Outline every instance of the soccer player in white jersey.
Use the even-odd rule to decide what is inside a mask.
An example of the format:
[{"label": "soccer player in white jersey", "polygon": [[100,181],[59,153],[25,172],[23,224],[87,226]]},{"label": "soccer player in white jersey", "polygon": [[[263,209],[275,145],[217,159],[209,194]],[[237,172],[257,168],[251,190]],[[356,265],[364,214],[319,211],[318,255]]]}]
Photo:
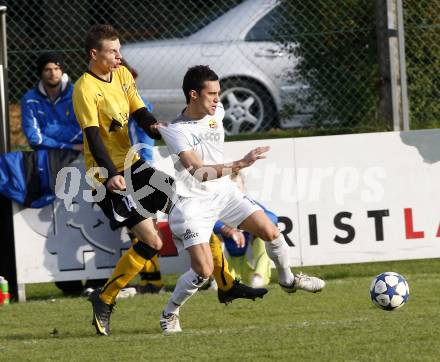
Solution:
[{"label": "soccer player in white jersey", "polygon": [[299,289],[314,292],[321,291],[326,284],[323,280],[302,274],[294,275],[290,268],[288,257],[288,246],[280,232],[258,205],[249,199],[234,185],[229,176],[265,157],[270,147],[259,147],[252,150],[241,159],[228,164],[223,163],[224,130],[222,122],[225,112],[219,100],[220,90],[219,77],[207,66],[198,65],[189,69],[183,78],[183,89],[186,99],[187,106],[179,117],[169,125],[160,127],[159,130],[175,162],[177,199],[169,214],[169,223],[175,242],[183,245],[190,255],[191,268],[178,279],[176,287],[162,313],[160,324],[164,334],[180,332],[179,309],[205,282],[213,272],[213,265],[209,239],[215,222],[220,219],[228,225],[237,226],[266,241],[266,249],[278,272],[280,285],[286,292],[291,293]]}]

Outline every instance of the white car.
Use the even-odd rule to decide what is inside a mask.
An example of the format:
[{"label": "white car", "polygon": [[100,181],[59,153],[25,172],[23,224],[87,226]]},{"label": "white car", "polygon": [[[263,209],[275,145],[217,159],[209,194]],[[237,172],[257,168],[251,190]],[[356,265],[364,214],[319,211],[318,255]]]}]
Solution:
[{"label": "white car", "polygon": [[254,132],[280,125],[284,127],[301,125],[311,116],[306,112],[299,112],[288,120],[279,118],[284,103],[292,94],[299,93],[308,87],[291,81],[287,75],[288,71],[291,75],[299,60],[287,52],[276,42],[272,40],[271,31],[281,15],[281,6],[278,0],[247,0],[227,12],[200,30],[186,38],[133,43],[124,45],[122,49],[123,56],[138,73],[137,84],[140,94],[148,99],[154,106],[154,113],[160,120],[171,121],[185,106],[185,99],[181,88],[183,77],[189,67],[199,64],[208,65],[219,75],[222,87],[221,100],[225,108],[224,126],[226,134],[237,134],[243,132]]}]

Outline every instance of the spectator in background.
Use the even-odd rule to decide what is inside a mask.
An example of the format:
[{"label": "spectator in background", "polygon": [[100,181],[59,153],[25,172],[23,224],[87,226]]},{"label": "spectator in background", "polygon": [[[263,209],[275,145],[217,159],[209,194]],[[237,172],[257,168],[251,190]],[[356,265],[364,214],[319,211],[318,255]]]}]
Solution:
[{"label": "spectator in background", "polygon": [[63,72],[63,64],[61,56],[57,53],[53,52],[48,52],[40,55],[37,60],[36,68],[39,79],[35,87],[28,91],[23,97],[21,101],[22,128],[26,136],[30,146],[34,149],[71,149],[79,151],[83,151],[83,140],[81,131],[73,110],[72,98],[73,86],[67,74]]},{"label": "spectator in background", "polygon": [[[79,152],[83,150],[83,139],[81,130],[74,114],[72,100],[73,85],[63,69],[63,61],[61,55],[55,52],[41,53],[36,62],[36,72],[39,79],[35,87],[26,92],[21,101],[22,128],[30,146],[35,150],[50,149],[71,149]],[[57,287],[67,295],[78,295],[82,293],[83,289],[82,281],[72,281],[56,282]]]}]

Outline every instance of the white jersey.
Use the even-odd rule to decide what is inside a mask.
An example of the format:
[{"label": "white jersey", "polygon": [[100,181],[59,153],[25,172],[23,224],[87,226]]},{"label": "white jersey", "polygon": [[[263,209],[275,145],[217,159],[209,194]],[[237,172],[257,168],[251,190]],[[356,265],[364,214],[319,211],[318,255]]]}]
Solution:
[{"label": "white jersey", "polygon": [[223,152],[224,154],[224,130],[222,121],[224,116],[224,110],[223,106],[220,102],[217,106],[214,116],[208,115],[199,120],[193,120],[182,114],[169,125],[165,127],[161,127],[159,130],[164,140],[173,159],[174,165],[176,172],[176,191],[178,195],[186,197],[201,197],[210,196],[225,191],[225,187],[229,188],[233,186],[229,176],[209,181],[200,182],[187,171],[180,162],[178,155],[184,151],[193,150],[200,158],[206,166],[224,163]]}]

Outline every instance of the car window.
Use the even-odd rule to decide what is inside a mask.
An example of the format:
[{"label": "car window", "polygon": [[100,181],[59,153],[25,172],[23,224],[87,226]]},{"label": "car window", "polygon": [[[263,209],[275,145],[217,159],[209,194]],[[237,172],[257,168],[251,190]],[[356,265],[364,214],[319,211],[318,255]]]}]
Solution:
[{"label": "car window", "polygon": [[178,24],[183,27],[176,36],[174,33],[173,37],[183,37],[191,35],[209,25],[239,4],[241,0],[224,0],[219,2],[214,6],[210,5],[210,2],[206,1],[201,1],[199,5],[193,5],[199,2],[188,2],[192,6],[197,8],[191,13],[180,14],[175,14],[176,18],[184,17],[185,21],[174,23],[170,28],[178,28]]},{"label": "car window", "polygon": [[285,6],[285,3],[279,4],[256,23],[247,34],[244,41],[252,41],[256,42],[261,41],[279,41],[283,39],[289,32],[293,31],[293,26],[289,19],[286,12],[290,10]]}]

